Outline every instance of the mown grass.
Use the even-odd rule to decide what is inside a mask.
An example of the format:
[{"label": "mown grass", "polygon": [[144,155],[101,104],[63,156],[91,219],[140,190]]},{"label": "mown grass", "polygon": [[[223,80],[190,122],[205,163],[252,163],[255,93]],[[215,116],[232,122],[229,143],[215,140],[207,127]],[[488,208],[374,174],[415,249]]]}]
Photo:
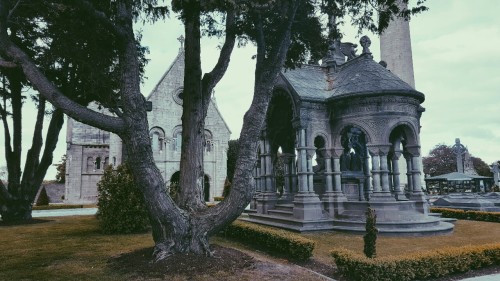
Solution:
[{"label": "mown grass", "polygon": [[[150,233],[130,235],[104,235],[99,232],[97,221],[94,216],[78,216],[80,217],[46,218],[44,223],[14,226],[0,226],[0,280],[97,280],[101,281],[114,280],[137,280],[137,276],[129,272],[118,272],[108,264],[111,258],[118,255],[153,246],[152,238]],[[496,223],[465,221],[458,220],[453,234],[442,236],[412,237],[395,237],[379,236],[377,242],[377,253],[379,257],[383,256],[430,250],[451,246],[476,245],[492,243],[498,240],[500,236],[500,224]],[[363,240],[362,235],[328,232],[317,232],[302,235],[317,242],[314,252],[314,258],[326,263],[332,263],[332,259],[329,255],[330,250],[340,246],[361,253],[363,248]],[[235,247],[239,247],[237,243],[226,243],[222,237],[215,237],[212,242]]]},{"label": "mown grass", "polygon": [[0,280],[127,280],[129,276],[125,276],[121,273],[113,271],[106,265],[110,258],[120,254],[152,246],[153,242],[150,233],[134,235],[103,235],[99,233],[97,221],[93,216],[84,216],[80,217],[51,218],[42,223],[14,226],[0,226]]}]

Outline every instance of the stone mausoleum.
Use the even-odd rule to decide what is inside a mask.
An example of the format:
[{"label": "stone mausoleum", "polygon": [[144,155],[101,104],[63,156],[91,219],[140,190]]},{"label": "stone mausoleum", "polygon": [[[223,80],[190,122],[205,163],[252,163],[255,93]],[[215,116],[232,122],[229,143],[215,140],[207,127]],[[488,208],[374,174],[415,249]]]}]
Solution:
[{"label": "stone mausoleum", "polygon": [[[334,41],[321,65],[305,65],[300,68],[283,71],[277,80],[262,133],[255,173],[257,191],[246,220],[299,231],[328,230],[364,231],[366,209],[370,207],[376,210],[378,230],[383,233],[419,234],[449,232],[454,226],[428,214],[427,200],[421,186],[420,118],[424,108],[420,105],[424,100],[424,95],[402,80],[382,65],[374,61],[369,49],[370,39],[364,35],[360,42],[363,49],[361,55],[355,55],[355,44]],[[284,183],[282,191],[278,194],[274,172],[279,157],[284,165]],[[401,175],[399,168],[403,164],[406,168],[406,173]],[[407,184],[403,186],[400,179],[404,177]]]},{"label": "stone mausoleum", "polygon": [[[107,164],[115,166],[122,163],[122,147],[121,140],[117,135],[83,124],[68,117],[67,128],[67,163],[66,172],[65,203],[72,204],[95,204],[97,200],[97,183],[100,179]],[[177,57],[147,98],[152,103],[152,111],[148,112],[148,119],[152,149],[156,163],[168,185],[173,181],[178,181],[180,164],[181,132],[182,100],[184,69],[184,52],[181,48]],[[227,151],[230,131],[216,106],[215,100],[211,100],[208,110],[205,134],[206,139],[204,161],[205,176],[204,193],[205,201],[213,201],[214,197],[222,195],[223,187],[227,172]],[[96,105],[90,105],[95,110],[100,110]]]}]

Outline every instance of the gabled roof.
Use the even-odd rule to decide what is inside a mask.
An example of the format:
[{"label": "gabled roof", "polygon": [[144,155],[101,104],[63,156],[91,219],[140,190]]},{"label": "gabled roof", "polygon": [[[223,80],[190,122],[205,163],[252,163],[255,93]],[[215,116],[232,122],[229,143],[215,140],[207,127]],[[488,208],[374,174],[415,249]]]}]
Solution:
[{"label": "gabled roof", "polygon": [[184,52],[184,51],[181,47],[178,54],[171,64],[167,69],[158,82],[145,99],[148,100],[151,98],[152,94],[156,92],[158,88],[161,84],[165,78],[171,71],[173,67],[176,63],[178,63],[182,64],[182,69],[184,69],[184,57],[185,59]]},{"label": "gabled roof", "polygon": [[457,172],[453,172],[451,173],[445,174],[427,178],[425,180],[433,180],[454,181],[470,181],[476,179],[491,179],[491,177],[487,177],[476,175],[471,175]]},{"label": "gabled roof", "polygon": [[302,99],[322,101],[335,100],[348,97],[359,96],[389,94],[408,95],[416,97],[423,103],[424,95],[413,88],[394,74],[373,60],[371,54],[363,54],[337,67],[335,71],[330,74],[331,84],[330,88],[327,79],[326,69],[318,65],[306,65],[300,68],[285,71],[281,74],[287,82]]}]

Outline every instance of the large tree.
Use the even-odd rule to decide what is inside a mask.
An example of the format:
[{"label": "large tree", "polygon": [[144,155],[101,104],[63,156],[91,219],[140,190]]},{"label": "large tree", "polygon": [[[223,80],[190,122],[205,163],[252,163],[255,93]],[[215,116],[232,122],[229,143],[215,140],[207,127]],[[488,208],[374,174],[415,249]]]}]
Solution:
[{"label": "large tree", "polygon": [[[252,183],[252,171],[256,158],[256,148],[275,79],[285,63],[288,49],[292,43],[296,60],[288,59],[289,64],[294,66],[303,62],[315,45],[307,34],[300,35],[291,30],[304,30],[321,38],[321,31],[314,32],[314,27],[321,27],[318,8],[338,9],[337,13],[343,15],[349,13],[362,21],[357,22],[360,26],[371,27],[373,22],[366,12],[375,8],[392,13],[400,13],[393,0],[379,1],[366,0],[356,1],[318,1],[280,0],[244,1],[174,0],[171,7],[180,14],[185,26],[185,70],[182,119],[183,135],[180,182],[181,193],[177,204],[166,192],[164,180],[154,161],[149,138],[145,98],[140,92],[140,63],[133,28],[133,20],[142,12],[148,12],[152,18],[167,11],[155,9],[158,1],[150,0],[78,1],[42,1],[47,2],[61,2],[62,8],[74,11],[82,22],[98,22],[115,37],[119,76],[119,107],[112,107],[115,116],[105,115],[88,109],[69,98],[68,90],[57,86],[9,36],[10,20],[16,1],[0,0],[0,55],[9,63],[14,63],[20,67],[30,83],[50,102],[76,120],[118,134],[123,141],[136,183],[141,188],[149,212],[155,244],[154,257],[158,261],[173,253],[188,252],[210,255],[208,238],[239,215],[252,198],[254,187]],[[204,120],[212,90],[225,73],[237,37],[255,42],[257,48],[254,93],[251,105],[245,116],[240,138],[239,154],[229,197],[215,207],[207,208],[202,199]],[[202,74],[200,59],[200,29],[205,22],[209,28],[215,18],[214,13],[222,14],[224,19],[224,41],[217,64],[210,72]],[[309,29],[299,24],[310,24]],[[114,96],[109,91],[106,96]]]},{"label": "large tree", "polygon": [[[95,100],[110,107],[117,95],[101,95],[101,93],[117,90],[116,52],[114,46],[114,36],[98,22],[88,22],[83,29],[83,23],[73,9],[65,9],[64,3],[49,3],[45,1],[17,1],[11,8],[7,16],[8,38],[27,55],[31,57],[34,63],[54,85],[63,90],[76,102],[85,105]],[[3,221],[27,221],[31,219],[31,206],[38,190],[53,159],[53,154],[64,119],[62,110],[47,108],[45,98],[37,94],[31,87],[19,65],[10,61],[3,61],[0,67],[1,81],[0,95],[2,99],[0,106],[0,116],[3,124],[5,155],[8,171],[7,186],[0,184],[0,214]],[[37,106],[37,112],[33,128],[33,136],[30,148],[27,152],[23,169],[21,169],[22,143],[22,132],[27,130],[22,127],[24,96],[28,88]],[[50,117],[46,137],[42,136],[47,113]],[[139,54],[143,55],[144,49],[139,47]],[[142,65],[145,60],[139,59]]]}]

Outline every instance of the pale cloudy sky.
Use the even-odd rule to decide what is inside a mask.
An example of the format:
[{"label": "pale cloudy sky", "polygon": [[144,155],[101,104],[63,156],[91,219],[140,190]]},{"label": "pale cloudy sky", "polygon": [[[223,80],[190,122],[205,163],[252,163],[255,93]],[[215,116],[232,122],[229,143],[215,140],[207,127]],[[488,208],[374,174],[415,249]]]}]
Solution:
[{"label": "pale cloudy sky", "polygon": [[[427,0],[426,4],[430,10],[412,19],[411,30],[416,89],[424,93],[427,98],[423,104],[426,109],[422,117],[421,144],[424,157],[438,142],[452,145],[457,137],[468,147],[471,154],[482,159],[489,164],[500,159],[500,20],[498,13],[500,9],[500,0]],[[256,50],[251,46],[235,50],[227,73],[214,91],[218,106],[232,132],[232,139],[238,138],[244,113],[249,107],[253,90],[254,61],[250,59]],[[172,19],[166,22],[143,27],[143,43],[150,48],[149,63],[146,69],[147,78],[142,89],[143,95],[148,95],[176,56],[180,45],[176,38],[183,34],[183,27],[179,21]],[[203,40],[203,71],[208,72],[217,60],[217,47],[219,43],[214,40]],[[54,160],[58,162],[66,147],[64,130],[60,137],[60,142]],[[377,35],[367,34],[373,40],[371,49],[377,61],[380,60]],[[344,41],[359,43],[352,29],[346,27]],[[30,140],[31,125],[26,121],[25,144]],[[5,166],[3,148],[0,152],[0,167]],[[54,178],[55,168],[51,168],[46,179]]]}]

